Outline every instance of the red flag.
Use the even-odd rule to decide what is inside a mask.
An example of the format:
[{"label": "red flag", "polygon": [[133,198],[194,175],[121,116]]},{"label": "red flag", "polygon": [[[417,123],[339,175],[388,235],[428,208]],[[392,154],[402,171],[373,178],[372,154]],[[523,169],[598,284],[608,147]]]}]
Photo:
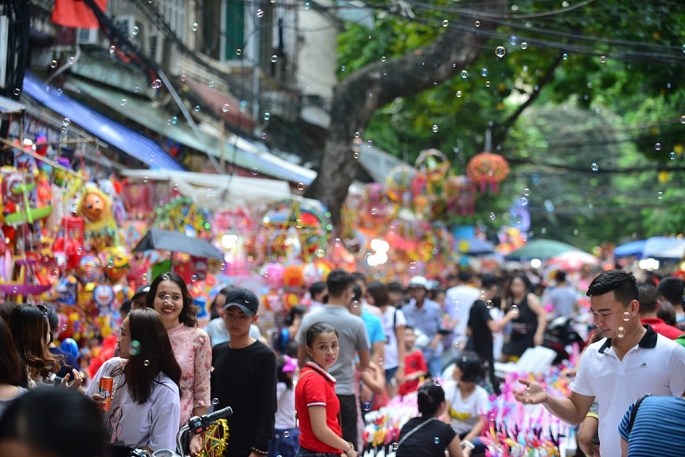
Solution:
[{"label": "red flag", "polygon": [[[53,23],[67,27],[90,29],[99,29],[99,23],[94,13],[86,4],[83,0],[55,0],[55,5],[51,19]],[[107,5],[107,0],[94,0],[101,10],[105,12]]]}]

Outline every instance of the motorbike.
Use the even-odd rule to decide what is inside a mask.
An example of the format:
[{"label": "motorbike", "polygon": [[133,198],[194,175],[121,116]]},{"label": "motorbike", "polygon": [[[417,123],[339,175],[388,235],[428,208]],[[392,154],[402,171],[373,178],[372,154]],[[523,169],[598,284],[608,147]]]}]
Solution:
[{"label": "motorbike", "polygon": [[584,340],[573,326],[573,318],[565,316],[560,316],[550,322],[546,330],[544,337],[543,346],[553,350],[558,353],[553,362],[554,365],[558,365],[569,358],[567,347],[577,343],[580,351],[584,348],[585,344]]}]

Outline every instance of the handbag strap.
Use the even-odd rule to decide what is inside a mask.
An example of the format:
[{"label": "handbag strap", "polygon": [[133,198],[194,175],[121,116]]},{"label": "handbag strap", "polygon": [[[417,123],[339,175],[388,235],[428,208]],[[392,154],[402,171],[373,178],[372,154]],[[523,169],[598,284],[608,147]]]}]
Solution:
[{"label": "handbag strap", "polygon": [[432,421],[437,420],[435,417],[433,417],[419,424],[402,437],[398,444],[398,449],[406,439],[420,429],[425,425]]},{"label": "handbag strap", "polygon": [[630,415],[629,422],[627,429],[627,430],[629,434],[632,430],[637,415],[638,409],[643,400],[648,397],[652,395],[650,394],[646,394],[637,401],[633,407],[633,408]]}]

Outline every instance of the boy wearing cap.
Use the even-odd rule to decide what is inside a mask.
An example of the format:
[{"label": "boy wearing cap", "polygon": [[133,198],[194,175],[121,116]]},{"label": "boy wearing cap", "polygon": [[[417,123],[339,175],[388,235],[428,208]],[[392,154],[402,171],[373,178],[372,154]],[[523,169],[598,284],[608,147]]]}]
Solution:
[{"label": "boy wearing cap", "polygon": [[250,326],[258,320],[259,301],[255,294],[246,289],[238,288],[229,292],[226,298],[223,318],[231,338],[229,342],[214,346],[212,357],[213,372],[211,378],[211,389],[214,406],[216,410],[229,406],[233,409],[233,415],[228,418],[230,438],[223,457],[261,457],[267,455],[273,433],[276,408],[276,357],[272,350],[261,342],[250,336]]}]

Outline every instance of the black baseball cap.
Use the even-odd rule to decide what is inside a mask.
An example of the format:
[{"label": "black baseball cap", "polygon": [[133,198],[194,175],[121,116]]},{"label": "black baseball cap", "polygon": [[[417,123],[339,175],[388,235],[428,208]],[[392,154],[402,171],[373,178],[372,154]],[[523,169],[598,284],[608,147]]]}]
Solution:
[{"label": "black baseball cap", "polygon": [[135,298],[141,295],[144,295],[150,292],[150,285],[148,284],[146,285],[141,286],[137,289],[136,289],[135,293],[131,299],[131,300],[135,300]]},{"label": "black baseball cap", "polygon": [[255,294],[249,290],[244,288],[237,288],[232,290],[227,294],[224,309],[225,310],[230,307],[235,306],[242,310],[246,314],[250,316],[257,314],[259,307],[259,300]]}]

